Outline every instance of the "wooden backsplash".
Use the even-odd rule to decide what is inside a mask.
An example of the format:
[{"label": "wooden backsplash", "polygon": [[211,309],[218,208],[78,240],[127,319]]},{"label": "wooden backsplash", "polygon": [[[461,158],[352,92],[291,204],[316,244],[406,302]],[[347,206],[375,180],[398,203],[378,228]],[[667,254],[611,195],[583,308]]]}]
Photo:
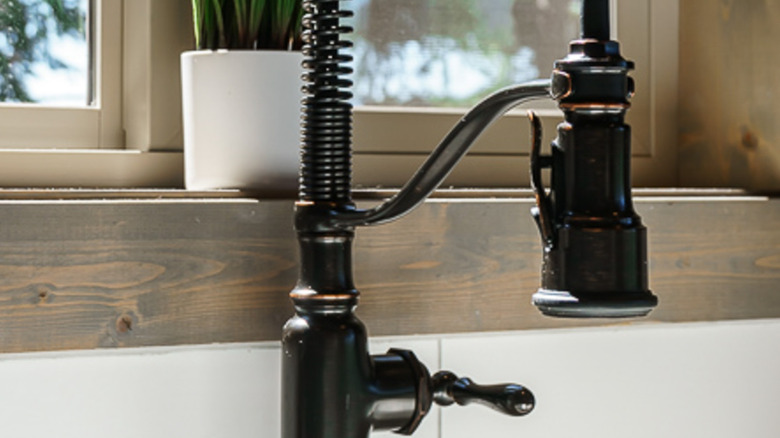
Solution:
[{"label": "wooden backsplash", "polygon": [[680,165],[680,181],[683,186],[739,187],[762,191],[780,191],[780,56],[780,2],[772,0],[684,0],[680,2]]},{"label": "wooden backsplash", "polygon": [[[0,207],[0,353],[15,352],[266,341],[279,339],[282,326],[293,312],[287,295],[296,282],[297,257],[292,200],[220,199],[141,199],[1,200]],[[529,212],[534,200],[526,196],[439,199],[425,203],[411,215],[389,225],[359,229],[355,247],[355,280],[363,295],[358,312],[372,335],[397,335],[483,332],[602,325],[612,321],[545,318],[529,303],[540,282],[541,239]],[[651,287],[660,300],[659,308],[638,323],[655,323],[780,318],[780,199],[715,196],[700,196],[637,197],[637,209],[649,229]]]}]

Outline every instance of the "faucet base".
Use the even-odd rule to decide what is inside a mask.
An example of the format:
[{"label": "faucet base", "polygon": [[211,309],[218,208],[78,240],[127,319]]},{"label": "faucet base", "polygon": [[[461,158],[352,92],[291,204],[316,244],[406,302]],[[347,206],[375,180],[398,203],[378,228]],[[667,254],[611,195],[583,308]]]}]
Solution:
[{"label": "faucet base", "polygon": [[644,291],[627,294],[623,291],[594,293],[594,292],[581,293],[570,291],[563,291],[544,289],[540,289],[533,295],[532,302],[545,316],[579,318],[632,318],[645,316],[657,306],[658,300],[650,291]]}]

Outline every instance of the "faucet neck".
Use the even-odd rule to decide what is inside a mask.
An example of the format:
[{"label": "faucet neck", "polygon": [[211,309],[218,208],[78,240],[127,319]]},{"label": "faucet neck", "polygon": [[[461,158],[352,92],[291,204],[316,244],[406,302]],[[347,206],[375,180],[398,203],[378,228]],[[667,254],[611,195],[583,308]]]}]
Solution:
[{"label": "faucet neck", "polygon": [[581,35],[582,39],[610,40],[610,21],[609,4],[610,0],[584,0],[582,5],[581,24]]}]

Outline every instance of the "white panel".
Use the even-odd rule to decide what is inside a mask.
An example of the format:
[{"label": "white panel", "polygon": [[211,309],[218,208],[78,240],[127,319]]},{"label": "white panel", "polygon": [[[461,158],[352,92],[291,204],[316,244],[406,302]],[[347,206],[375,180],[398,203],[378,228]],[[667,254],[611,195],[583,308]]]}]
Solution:
[{"label": "white panel", "polygon": [[483,437],[487,431],[491,437],[598,438],[688,437],[727,438],[739,437],[776,438],[780,432],[780,343],[780,320],[750,322],[670,325],[546,331],[506,335],[453,338],[442,340],[442,361],[445,367],[483,382],[517,381],[531,388],[537,397],[537,409],[526,418],[508,418],[480,407],[452,408],[443,411],[442,438]]},{"label": "white panel", "polygon": [[[61,438],[167,438],[176,437],[199,438],[271,438],[280,436],[280,350],[275,343],[193,347],[133,349],[118,351],[83,352],[9,355],[0,356],[0,435],[17,438],[53,436]],[[371,341],[371,353],[380,354],[392,347],[411,349],[433,372],[438,370],[439,359],[437,339],[405,339]],[[438,438],[439,412],[434,410],[414,435],[419,438]],[[389,437],[398,435],[388,432],[372,434],[372,437]]]},{"label": "white panel", "polygon": [[[526,384],[537,394],[538,408],[527,418],[502,417],[482,407],[453,407],[443,410],[441,437],[451,438],[483,436],[564,437],[728,437],[775,438],[780,430],[780,417],[774,413],[780,406],[780,320],[739,323],[695,324],[542,331],[449,338],[441,341],[444,367],[483,383],[514,381]],[[275,344],[245,345],[54,354],[0,355],[0,427],[4,436],[23,437],[203,437],[279,437],[279,349]],[[413,349],[433,372],[439,369],[438,340],[430,338],[404,338],[392,340],[382,339],[371,343],[372,352],[381,353],[390,347]],[[414,436],[437,438],[439,421],[437,408]],[[375,433],[372,437],[393,435]]]},{"label": "white panel", "polygon": [[5,356],[0,359],[0,428],[2,436],[39,438],[48,436],[64,438],[165,438],[176,437],[199,438],[224,437],[237,438],[278,437],[280,433],[279,393],[280,357],[278,348],[261,346],[239,346],[184,349],[144,349],[119,352]]}]

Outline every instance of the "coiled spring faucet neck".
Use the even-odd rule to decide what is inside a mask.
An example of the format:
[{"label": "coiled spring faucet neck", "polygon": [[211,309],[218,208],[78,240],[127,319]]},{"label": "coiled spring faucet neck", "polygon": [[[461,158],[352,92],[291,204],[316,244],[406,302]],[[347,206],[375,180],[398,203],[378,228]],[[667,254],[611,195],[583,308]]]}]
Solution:
[{"label": "coiled spring faucet neck", "polygon": [[303,4],[305,14],[302,33],[304,62],[304,88],[305,96],[303,104],[302,127],[303,143],[302,147],[299,197],[301,201],[310,202],[351,203],[351,144],[352,128],[351,81],[345,78],[353,70],[344,64],[352,62],[352,57],[342,51],[352,46],[350,42],[342,40],[341,36],[353,30],[340,24],[340,19],[352,16],[352,12],[341,9],[339,1],[327,1],[307,0]]}]

